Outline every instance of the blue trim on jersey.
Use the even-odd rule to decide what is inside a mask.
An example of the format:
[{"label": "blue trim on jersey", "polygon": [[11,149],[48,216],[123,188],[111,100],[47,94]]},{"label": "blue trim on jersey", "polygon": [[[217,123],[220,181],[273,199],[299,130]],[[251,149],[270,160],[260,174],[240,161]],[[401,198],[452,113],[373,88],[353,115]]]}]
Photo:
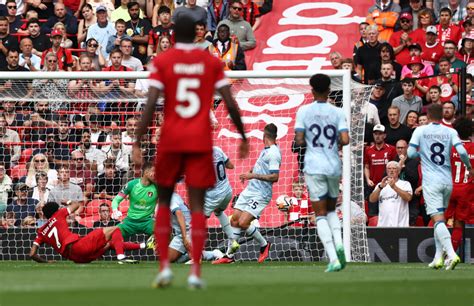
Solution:
[{"label": "blue trim on jersey", "polygon": [[305,128],[296,128],[295,131],[298,132],[305,132]]},{"label": "blue trim on jersey", "polygon": [[344,129],[340,129],[339,132],[343,132],[348,131],[348,128],[342,128]]},{"label": "blue trim on jersey", "polygon": [[411,143],[408,145],[415,148],[418,148],[419,146],[415,144]]},{"label": "blue trim on jersey", "polygon": [[329,198],[328,193],[327,193],[322,196],[318,197],[319,200],[324,200],[328,198]]},{"label": "blue trim on jersey", "polygon": [[460,142],[453,145],[455,147],[459,145],[462,145],[462,142]]},{"label": "blue trim on jersey", "polygon": [[318,216],[317,218],[316,216],[316,221],[321,220],[325,220],[328,218],[325,216]]},{"label": "blue trim on jersey", "polygon": [[251,236],[257,231],[257,228],[255,227],[253,232],[249,234],[246,235]]},{"label": "blue trim on jersey", "polygon": [[437,228],[435,227],[440,224],[444,224],[446,222],[442,221],[438,221],[435,223],[434,224],[433,228]]},{"label": "blue trim on jersey", "polygon": [[176,208],[170,212],[174,215],[176,211],[181,210],[178,208]]},{"label": "blue trim on jersey", "polygon": [[277,173],[279,173],[279,170],[270,170],[269,172],[272,174]]},{"label": "blue trim on jersey", "polygon": [[314,101],[317,103],[327,103],[327,101]]}]

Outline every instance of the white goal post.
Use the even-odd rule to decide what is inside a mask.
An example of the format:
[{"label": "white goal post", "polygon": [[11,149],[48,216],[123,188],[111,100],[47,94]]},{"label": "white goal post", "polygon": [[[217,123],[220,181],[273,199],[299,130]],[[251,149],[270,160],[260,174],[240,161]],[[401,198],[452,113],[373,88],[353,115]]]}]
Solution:
[{"label": "white goal post", "polygon": [[[324,73],[332,78],[332,89],[339,97],[337,98],[342,104],[351,133],[351,141],[350,145],[343,147],[342,191],[343,239],[346,257],[348,261],[369,261],[365,221],[361,221],[357,224],[351,221],[351,207],[354,203],[364,210],[363,193],[363,186],[362,157],[363,146],[360,142],[363,137],[365,116],[361,113],[362,106],[368,101],[370,87],[354,83],[348,70],[326,70],[322,71],[230,71],[225,73],[231,79],[235,97],[242,109],[246,107],[240,102],[248,104],[251,99],[255,98],[255,93],[250,93],[247,97],[243,86],[250,91],[264,87],[261,92],[268,93],[266,97],[261,96],[256,98],[264,98],[270,101],[273,94],[279,97],[280,101],[287,101],[281,97],[287,88],[289,95],[306,95],[306,99],[301,104],[310,102],[308,96],[310,89],[308,79],[316,73]],[[59,72],[0,72],[0,87],[8,80],[13,83],[17,82],[26,83],[36,80],[90,80],[95,82],[118,79],[134,80],[147,79],[150,72]],[[25,98],[17,95],[9,95],[0,93],[0,100],[5,101],[25,101],[33,104],[46,98],[32,94]],[[147,99],[143,91],[140,95],[132,93],[127,97],[111,98],[124,100],[129,99],[142,103]],[[293,107],[284,111],[292,112],[292,121],[286,122],[287,134],[294,135],[294,114],[297,108]],[[94,103],[108,101],[108,97],[100,97],[94,98],[87,98],[87,102]],[[269,123],[272,117],[264,117],[267,111],[274,108],[262,106],[262,110],[259,114]],[[61,96],[57,99],[72,104],[81,100],[81,98],[68,97],[65,101]],[[221,132],[217,133],[217,138],[232,134],[230,132]],[[358,243],[357,251],[355,251],[353,238],[362,239]],[[248,122],[255,122],[244,116],[244,125]],[[274,86],[280,88],[274,91],[268,86]],[[49,102],[54,102],[55,98],[48,97]],[[279,195],[274,192],[274,198]],[[255,146],[254,150],[261,150]],[[355,228],[358,232],[354,235]],[[279,91],[283,87],[283,93]]]}]

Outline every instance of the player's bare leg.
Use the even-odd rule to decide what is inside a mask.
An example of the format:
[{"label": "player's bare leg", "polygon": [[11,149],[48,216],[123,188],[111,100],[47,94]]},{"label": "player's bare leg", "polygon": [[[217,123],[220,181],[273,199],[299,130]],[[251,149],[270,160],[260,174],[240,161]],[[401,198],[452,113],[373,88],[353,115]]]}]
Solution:
[{"label": "player's bare leg", "polygon": [[189,200],[191,211],[191,230],[192,252],[191,257],[193,262],[190,275],[188,278],[188,285],[190,289],[200,289],[204,287],[204,283],[201,278],[201,258],[207,236],[206,220],[207,219],[203,212],[204,200],[206,189],[192,187],[188,187]]},{"label": "player's bare leg", "polygon": [[326,199],[315,201],[311,201],[314,210],[316,215],[317,231],[319,237],[324,246],[326,253],[329,258],[329,263],[325,272],[335,272],[341,270],[342,268],[335,249],[332,233],[327,219],[328,207]]},{"label": "player's bare leg", "polygon": [[271,245],[261,234],[257,227],[251,224],[255,217],[251,214],[247,212],[242,212],[239,219],[239,226],[241,230],[245,231],[247,235],[252,237],[259,243],[260,247],[260,254],[258,260],[259,263],[263,263],[268,256]]},{"label": "player's bare leg", "polygon": [[169,255],[168,251],[170,232],[171,234],[171,220],[170,203],[174,188],[174,186],[168,187],[158,186],[159,197],[158,204],[158,210],[156,214],[154,235],[157,243],[157,251],[160,263],[159,268],[159,272],[152,284],[152,287],[157,288],[161,288],[169,286],[171,284],[173,277],[170,267]]},{"label": "player's bare leg", "polygon": [[122,234],[119,228],[115,226],[103,228],[103,232],[107,241],[109,241],[110,247],[115,250],[117,257],[118,263],[121,264],[128,263],[133,264],[138,263],[138,261],[125,256],[124,251],[126,249],[137,249],[133,247],[136,245],[140,248],[139,244],[133,244],[133,245],[129,243],[125,244],[123,238]]},{"label": "player's bare leg", "polygon": [[344,249],[342,239],[341,224],[335,210],[336,206],[337,198],[329,198],[326,200],[327,206],[327,220],[332,233],[334,243],[337,255],[342,269],[344,269],[346,265],[346,261]]},{"label": "player's bare leg", "polygon": [[[437,247],[436,254],[433,262],[437,263],[441,260],[437,258],[441,252],[442,255],[444,250],[445,254],[446,252],[447,258],[444,262],[445,267],[446,265],[446,270],[453,270],[460,261],[460,259],[455,252],[452,245],[451,240],[451,235],[446,226],[445,222],[444,213],[440,213],[431,216],[434,226],[434,238],[438,240],[439,244]],[[441,246],[442,250],[439,250],[439,246]]]}]

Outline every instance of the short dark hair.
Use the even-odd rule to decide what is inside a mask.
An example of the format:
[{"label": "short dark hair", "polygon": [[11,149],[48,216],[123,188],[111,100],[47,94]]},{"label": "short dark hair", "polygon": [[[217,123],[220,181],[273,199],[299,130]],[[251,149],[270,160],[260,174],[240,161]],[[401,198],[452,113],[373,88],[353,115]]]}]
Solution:
[{"label": "short dark hair", "polygon": [[129,9],[133,7],[138,5],[139,7],[139,3],[135,1],[132,1],[127,4],[127,9]]},{"label": "short dark hair", "polygon": [[410,78],[404,78],[401,82],[402,86],[404,84],[410,84],[414,86],[415,82],[414,79]]},{"label": "short dark hair", "polygon": [[264,135],[270,138],[271,139],[276,140],[277,136],[277,130],[278,130],[276,125],[272,123],[268,124],[267,124],[264,129]]},{"label": "short dark hair", "polygon": [[465,117],[460,117],[455,120],[453,124],[453,128],[458,132],[460,138],[464,140],[468,140],[472,134],[473,130],[473,124],[471,120]]},{"label": "short dark hair", "polygon": [[207,26],[207,24],[201,20],[199,20],[195,22],[195,27],[199,25],[199,26],[203,26],[205,29]]},{"label": "short dark hair", "polygon": [[175,41],[178,42],[187,43],[191,43],[194,41],[195,35],[195,21],[190,17],[185,15],[178,18],[176,21],[174,31],[175,29]]},{"label": "short dark hair", "polygon": [[154,163],[150,161],[145,161],[142,166],[142,170],[143,172],[153,167],[154,165]]},{"label": "short dark hair", "polygon": [[442,105],[438,104],[432,104],[428,109],[428,115],[430,119],[437,120],[441,120],[442,118],[443,110]]},{"label": "short dark hair", "polygon": [[122,56],[123,56],[123,52],[118,48],[114,48],[110,53],[110,55],[115,54],[113,53],[118,53]]},{"label": "short dark hair", "polygon": [[330,77],[324,74],[314,74],[310,79],[310,85],[315,92],[321,94],[327,93],[330,89],[331,81]]},{"label": "short dark hair", "polygon": [[40,25],[40,23],[38,19],[36,18],[31,18],[27,23],[27,27],[31,24],[36,24]]},{"label": "short dark hair", "polygon": [[455,46],[456,47],[457,47],[457,43],[453,40],[447,40],[444,42],[444,46],[447,44],[451,44]]},{"label": "short dark hair", "polygon": [[451,9],[450,9],[447,7],[443,7],[442,9],[441,7],[439,14],[441,15],[442,12],[448,12],[450,16],[452,16],[452,12]]},{"label": "short dark hair", "polygon": [[119,129],[113,129],[111,132],[111,136],[115,136],[117,135],[121,136],[121,130]]},{"label": "short dark hair", "polygon": [[43,207],[42,209],[44,216],[48,219],[52,217],[54,213],[58,211],[59,209],[59,205],[55,202],[47,202]]},{"label": "short dark hair", "polygon": [[115,24],[118,25],[116,24],[121,24],[126,25],[126,23],[123,19],[119,18],[121,19],[116,20]]},{"label": "short dark hair", "polygon": [[103,207],[107,207],[108,209],[108,211],[110,211],[110,207],[107,203],[103,202],[105,203],[101,203],[99,206],[99,209]]},{"label": "short dark hair", "polygon": [[19,51],[17,49],[11,48],[13,49],[7,49],[7,54],[6,54],[8,57],[9,53],[18,53],[19,55]]},{"label": "short dark hair", "polygon": [[431,89],[435,89],[440,93],[441,93],[441,89],[440,86],[436,85],[434,85],[430,87],[428,91],[428,93]]},{"label": "short dark hair", "polygon": [[230,31],[230,27],[226,24],[223,24],[219,25],[220,26],[216,29],[219,30],[221,28],[228,28],[226,29]]},{"label": "short dark hair", "polygon": [[9,22],[6,16],[0,16],[0,21],[4,21]]},{"label": "short dark hair", "polygon": [[243,6],[242,2],[239,0],[231,0],[230,3],[230,5],[237,3]]},{"label": "short dark hair", "polygon": [[439,59],[438,64],[442,62],[449,62],[447,63],[451,64],[450,58],[449,60],[446,56],[443,56]]},{"label": "short dark hair", "polygon": [[159,15],[163,13],[166,13],[171,14],[171,10],[168,6],[164,5],[161,5],[159,8],[157,14],[158,12],[158,16]]}]

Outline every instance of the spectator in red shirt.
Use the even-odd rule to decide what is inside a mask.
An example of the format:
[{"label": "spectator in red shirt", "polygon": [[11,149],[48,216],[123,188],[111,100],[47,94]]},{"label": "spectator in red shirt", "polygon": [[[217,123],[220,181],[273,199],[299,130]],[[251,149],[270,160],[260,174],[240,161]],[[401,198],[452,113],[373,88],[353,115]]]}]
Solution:
[{"label": "spectator in red shirt", "polygon": [[439,62],[438,67],[439,65],[439,71],[440,75],[437,76],[430,79],[427,86],[429,88],[434,85],[440,86],[441,90],[441,101],[444,102],[450,101],[453,96],[457,94],[458,90],[458,74],[450,74],[451,64],[449,59],[445,57],[442,57]]},{"label": "spectator in red shirt", "polygon": [[61,32],[57,30],[53,30],[51,33],[51,37],[52,47],[49,49],[45,50],[42,54],[41,67],[44,67],[45,63],[45,58],[48,53],[52,52],[57,56],[58,60],[58,66],[60,70],[72,71],[72,67],[74,62],[70,51],[60,46],[63,37]]},{"label": "spectator in red shirt", "polygon": [[438,31],[436,26],[429,26],[426,30],[426,34],[425,41],[422,45],[422,59],[426,65],[430,64],[433,68],[438,64],[439,60],[444,54],[444,49],[442,45],[437,41],[438,35]]},{"label": "spectator in red shirt", "polygon": [[421,44],[422,46],[425,42],[425,34],[428,27],[434,25],[435,23],[435,18],[432,11],[428,9],[424,9],[419,12],[418,17],[418,21],[414,23],[414,29],[415,27],[414,33],[415,41]]},{"label": "spectator in red shirt", "polygon": [[255,31],[260,26],[261,22],[260,13],[257,4],[250,0],[241,0],[241,2],[243,6],[243,18],[248,22],[249,22],[252,27],[252,30]]},{"label": "spectator in red shirt", "polygon": [[456,25],[451,23],[452,12],[449,8],[445,7],[440,10],[439,25],[437,25],[438,37],[438,41],[443,45],[448,40],[454,41],[456,45],[459,40],[460,40],[462,35],[462,31],[460,27]]},{"label": "spectator in red shirt", "polygon": [[[424,97],[428,89],[427,85],[428,81],[425,77],[429,76],[421,70],[424,68],[421,58],[417,56],[413,56],[408,64],[408,68],[411,72],[406,74],[405,78],[409,78],[414,79],[414,84],[415,88],[414,89],[413,94],[421,98]],[[421,77],[422,79],[417,80]]]},{"label": "spectator in red shirt", "polygon": [[451,128],[453,127],[453,123],[455,120],[455,106],[453,102],[449,101],[444,103],[443,104],[443,111],[442,115],[443,117],[441,123],[441,124]]},{"label": "spectator in red shirt", "polygon": [[390,45],[394,48],[394,52],[396,56],[396,61],[402,65],[406,65],[410,61],[410,57],[409,53],[408,46],[412,44],[415,40],[413,29],[413,17],[409,12],[405,12],[400,15],[399,21],[400,19],[401,30],[392,34],[389,41]]},{"label": "spectator in red shirt", "polygon": [[314,227],[315,219],[315,215],[311,205],[305,191],[304,183],[300,182],[294,182],[292,185],[292,194],[290,199],[291,205],[288,210],[285,214],[288,222],[291,222],[300,219],[300,220],[292,225],[294,227],[307,227],[309,226]]}]

